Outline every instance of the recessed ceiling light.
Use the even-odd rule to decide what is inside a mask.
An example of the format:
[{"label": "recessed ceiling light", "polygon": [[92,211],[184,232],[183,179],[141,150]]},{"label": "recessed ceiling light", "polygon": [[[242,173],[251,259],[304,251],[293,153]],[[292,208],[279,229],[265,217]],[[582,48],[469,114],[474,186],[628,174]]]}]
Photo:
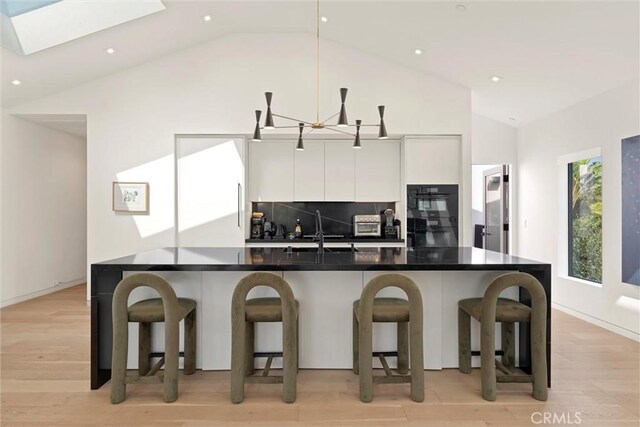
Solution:
[{"label": "recessed ceiling light", "polygon": [[491,80],[494,82],[499,82],[502,78],[502,77],[495,75],[491,77]]},{"label": "recessed ceiling light", "polygon": [[106,49],[105,50],[106,53],[111,54],[115,53],[115,49],[110,47]]},{"label": "recessed ceiling light", "polygon": [[461,4],[460,4],[455,7],[455,8],[457,12],[465,12],[466,10],[466,6],[465,6]]},{"label": "recessed ceiling light", "polygon": [[13,79],[12,84],[17,86],[21,84],[22,82],[19,80],[14,80]]},{"label": "recessed ceiling light", "polygon": [[324,16],[322,16],[321,19],[321,21],[326,23],[327,21],[328,23],[328,18]]},{"label": "recessed ceiling light", "polygon": [[414,53],[417,55],[421,55],[422,54],[422,50],[419,49],[415,49]]},{"label": "recessed ceiling light", "polygon": [[203,15],[203,20],[207,22],[211,21],[212,17],[209,15],[205,15],[204,17]]}]

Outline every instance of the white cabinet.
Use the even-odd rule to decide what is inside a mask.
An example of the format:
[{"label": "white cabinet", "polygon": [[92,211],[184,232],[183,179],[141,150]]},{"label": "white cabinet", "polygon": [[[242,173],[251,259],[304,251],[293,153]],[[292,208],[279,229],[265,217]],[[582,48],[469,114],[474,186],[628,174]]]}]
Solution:
[{"label": "white cabinet", "polygon": [[272,141],[250,142],[249,162],[250,166],[249,173],[249,193],[250,201],[294,201],[294,149],[295,141],[289,140],[287,141]]},{"label": "white cabinet", "polygon": [[355,200],[364,202],[383,201],[400,201],[400,146],[399,141],[379,140],[362,141],[362,149],[356,150],[355,157]]},{"label": "white cabinet", "polygon": [[405,137],[405,173],[407,184],[459,184],[461,168],[461,142],[459,137],[453,136],[449,137]]},{"label": "white cabinet", "polygon": [[376,140],[362,142],[362,148],[358,150],[352,148],[352,141],[336,140],[321,141],[315,140],[304,141],[305,150],[299,151],[294,150],[295,140],[273,141],[251,142],[249,152],[249,201],[336,201],[391,202],[400,200],[400,141]]},{"label": "white cabinet", "polygon": [[294,201],[320,201],[325,200],[325,144],[321,141],[306,141],[304,144],[304,150],[300,151],[295,150],[294,155]]},{"label": "white cabinet", "polygon": [[177,138],[177,168],[176,174],[177,196],[177,244],[182,247],[243,246],[244,237],[243,228],[244,159],[243,155],[244,139],[196,136],[185,136]]},{"label": "white cabinet", "polygon": [[355,201],[355,151],[352,147],[352,144],[345,141],[326,141],[324,144],[325,149],[324,154],[324,186],[325,190],[324,201]]}]

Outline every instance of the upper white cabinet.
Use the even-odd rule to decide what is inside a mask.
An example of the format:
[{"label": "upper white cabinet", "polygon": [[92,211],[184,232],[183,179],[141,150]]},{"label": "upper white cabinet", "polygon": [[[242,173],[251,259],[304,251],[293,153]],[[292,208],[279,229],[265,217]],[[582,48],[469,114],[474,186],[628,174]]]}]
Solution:
[{"label": "upper white cabinet", "polygon": [[362,142],[362,149],[356,150],[355,157],[355,200],[364,202],[381,201],[400,201],[400,141],[380,140],[367,140]]},{"label": "upper white cabinet", "polygon": [[355,201],[355,153],[357,150],[352,149],[352,144],[346,141],[326,141],[324,144],[325,149],[324,181],[325,192],[323,201]]},{"label": "upper white cabinet", "polygon": [[456,184],[460,183],[461,161],[461,144],[460,137],[453,136],[449,137],[405,137],[405,179],[407,184]]},{"label": "upper white cabinet", "polygon": [[294,201],[294,149],[295,141],[272,141],[250,142],[249,159],[249,195],[250,201]]},{"label": "upper white cabinet", "polygon": [[180,136],[176,142],[177,169],[176,173],[177,235],[178,245],[182,247],[240,246],[244,244],[243,224],[244,220],[243,206],[244,184],[244,138],[227,138],[199,136]]},{"label": "upper white cabinet", "polygon": [[304,150],[300,151],[294,150],[294,198],[291,200],[302,201],[320,201],[325,200],[325,144],[321,141],[306,141],[304,144]]},{"label": "upper white cabinet", "polygon": [[249,201],[372,201],[391,202],[400,200],[400,141],[376,140],[362,142],[362,148],[358,150],[352,148],[352,141],[338,140],[320,141],[309,140],[304,143],[305,148],[302,152],[295,150],[295,140],[273,141],[250,142],[249,159]]}]

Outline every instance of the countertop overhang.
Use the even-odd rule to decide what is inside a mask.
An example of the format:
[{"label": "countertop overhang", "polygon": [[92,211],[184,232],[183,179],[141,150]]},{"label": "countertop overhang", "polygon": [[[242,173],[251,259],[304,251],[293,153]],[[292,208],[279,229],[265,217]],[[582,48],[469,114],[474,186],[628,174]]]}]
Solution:
[{"label": "countertop overhang", "polygon": [[517,270],[523,267],[549,267],[549,264],[518,257],[471,247],[449,248],[426,248],[414,249],[386,247],[360,248],[358,252],[326,252],[320,255],[314,250],[303,250],[290,253],[283,247],[203,248],[188,248],[166,247],[93,264],[91,268],[103,271],[249,271],[321,271],[410,270]]}]

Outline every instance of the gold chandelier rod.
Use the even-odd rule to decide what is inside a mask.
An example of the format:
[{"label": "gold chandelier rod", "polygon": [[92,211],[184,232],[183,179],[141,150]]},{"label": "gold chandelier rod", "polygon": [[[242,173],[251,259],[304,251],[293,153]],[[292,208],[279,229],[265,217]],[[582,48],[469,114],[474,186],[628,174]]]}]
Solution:
[{"label": "gold chandelier rod", "polygon": [[319,116],[320,94],[320,0],[317,0],[317,9],[316,24],[317,32],[316,30],[317,48],[316,69],[317,73],[316,90],[317,91],[316,96],[316,111],[316,123],[319,123]]}]

